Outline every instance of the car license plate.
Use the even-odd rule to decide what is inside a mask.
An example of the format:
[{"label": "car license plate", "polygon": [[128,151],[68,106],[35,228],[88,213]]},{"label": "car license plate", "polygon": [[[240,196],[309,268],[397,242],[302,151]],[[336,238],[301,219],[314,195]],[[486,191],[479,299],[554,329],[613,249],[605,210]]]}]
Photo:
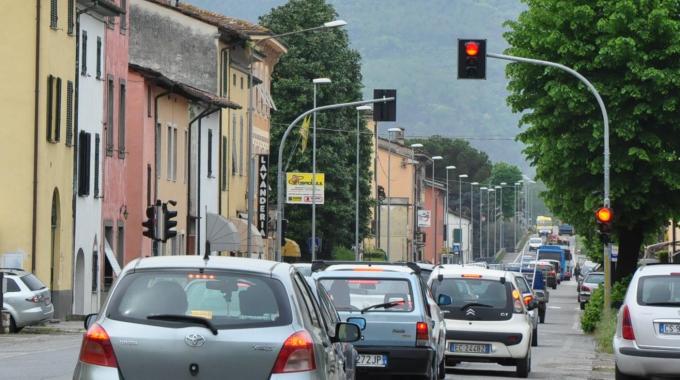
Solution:
[{"label": "car license plate", "polygon": [[680,323],[660,323],[659,328],[661,334],[672,335],[680,335]]},{"label": "car license plate", "polygon": [[387,356],[379,354],[359,354],[357,361],[357,366],[362,367],[387,367]]},{"label": "car license plate", "polygon": [[490,344],[478,344],[456,343],[452,343],[450,346],[450,352],[465,353],[482,353],[486,354],[490,353]]}]

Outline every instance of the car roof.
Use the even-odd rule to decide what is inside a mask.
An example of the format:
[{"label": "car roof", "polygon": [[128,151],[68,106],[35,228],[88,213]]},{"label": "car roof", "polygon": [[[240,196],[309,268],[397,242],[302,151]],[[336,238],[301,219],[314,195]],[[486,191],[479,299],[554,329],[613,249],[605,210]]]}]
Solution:
[{"label": "car roof", "polygon": [[639,267],[636,273],[641,276],[656,275],[667,275],[673,273],[680,273],[680,265],[676,264],[654,264],[652,265],[647,265]]},{"label": "car roof", "polygon": [[202,256],[194,255],[183,255],[181,256],[164,256],[146,257],[135,260],[126,266],[126,270],[162,269],[165,268],[197,268],[228,270],[236,270],[269,274],[280,271],[290,271],[290,264],[277,262],[266,260],[235,257],[210,256],[209,260],[204,260]]},{"label": "car roof", "polygon": [[315,278],[325,278],[336,277],[373,278],[379,277],[382,278],[408,279],[413,277],[410,276],[416,273],[411,270],[395,269],[395,267],[381,267],[377,266],[365,267],[346,265],[334,265],[322,271],[313,272],[312,277]]},{"label": "car roof", "polygon": [[456,276],[466,274],[479,274],[483,276],[498,277],[498,278],[503,277],[510,275],[512,276],[515,272],[505,271],[501,270],[489,269],[476,266],[467,266],[458,265],[454,266],[439,266],[436,274],[441,274],[446,277],[447,276]]},{"label": "car roof", "polygon": [[21,276],[31,273],[27,271],[20,268],[0,268],[0,272],[7,273],[5,274],[17,276]]}]

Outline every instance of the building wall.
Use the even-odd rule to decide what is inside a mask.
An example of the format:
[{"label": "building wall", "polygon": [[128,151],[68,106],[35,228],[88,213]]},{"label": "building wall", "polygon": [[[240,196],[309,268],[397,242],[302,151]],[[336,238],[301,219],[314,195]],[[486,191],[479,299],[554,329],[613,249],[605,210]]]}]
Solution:
[{"label": "building wall", "polygon": [[444,209],[445,191],[436,187],[433,195],[432,187],[427,183],[423,185],[422,195],[424,199],[423,210],[432,210],[431,217],[431,227],[421,227],[421,231],[425,232],[426,236],[426,241],[422,250],[424,260],[434,263],[439,263],[442,251],[444,248],[444,230],[443,226],[444,216]]},{"label": "building wall", "polygon": [[468,239],[472,236],[472,232],[470,228],[470,221],[465,218],[460,218],[456,215],[450,212],[448,214],[447,239],[445,243],[446,248],[449,252],[453,252],[454,236],[454,230],[461,229],[462,231],[462,238],[461,245],[465,258],[466,263],[472,261],[472,256],[470,251],[472,242]]},{"label": "building wall", "polygon": [[[198,222],[200,234],[200,241],[198,253],[204,254],[206,245],[206,229],[207,213],[218,213],[219,179],[219,169],[217,165],[219,161],[219,138],[220,134],[219,129],[220,113],[216,112],[200,120],[200,141],[201,149],[200,160],[196,163],[194,158],[198,156],[198,151],[192,150],[192,161],[194,161],[192,168],[192,184],[200,182],[200,204],[196,198],[199,191],[192,191],[192,206],[198,205],[198,210],[191,206],[191,215],[200,215]],[[192,149],[197,148],[199,124],[197,120],[193,126],[192,141]],[[199,164],[200,166],[199,172],[195,171]],[[209,160],[211,169],[209,172]]]},{"label": "building wall", "polygon": [[[73,262],[77,264],[74,269],[74,292],[73,313],[83,315],[98,311],[97,296],[97,283],[94,290],[95,299],[93,304],[93,255],[98,255],[101,251],[101,212],[103,191],[101,178],[103,153],[102,147],[103,131],[103,99],[105,78],[104,71],[105,46],[104,41],[105,27],[102,19],[84,12],[79,18],[80,31],[78,80],[78,152],[89,152],[89,156],[82,162],[76,160],[76,182],[75,245],[73,253]],[[89,192],[80,194],[78,190],[81,179],[81,172],[86,170],[90,173],[86,179]],[[97,41],[101,42],[100,59],[97,59]],[[84,134],[89,134],[89,141],[79,137]],[[100,76],[97,76],[97,65],[99,61]]]}]

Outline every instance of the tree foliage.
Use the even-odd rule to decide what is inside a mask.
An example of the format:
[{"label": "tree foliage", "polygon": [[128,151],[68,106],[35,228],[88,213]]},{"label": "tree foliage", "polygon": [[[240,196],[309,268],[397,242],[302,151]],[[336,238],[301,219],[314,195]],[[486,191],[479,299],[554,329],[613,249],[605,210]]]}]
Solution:
[{"label": "tree foliage", "polygon": [[[288,125],[300,114],[313,107],[313,90],[312,79],[320,77],[329,77],[333,83],[318,86],[317,104],[322,105],[361,100],[361,77],[360,54],[349,47],[349,38],[342,28],[297,34],[284,37],[283,41],[288,48],[288,53],[282,56],[272,75],[272,94],[277,103],[278,110],[272,114],[271,149],[272,168],[276,168],[278,151],[281,138]],[[334,247],[350,247],[354,239],[356,148],[356,111],[352,108],[317,113],[317,171],[325,173],[325,205],[317,205],[317,222],[316,233],[322,240],[321,257],[329,257]],[[337,18],[334,8],[323,0],[291,0],[284,5],[274,8],[260,19],[260,23],[276,34],[315,27]],[[371,149],[371,135],[361,134],[360,189],[360,233],[363,237],[367,232],[370,203],[370,186],[369,160]],[[289,221],[288,236],[305,247],[311,234],[311,206],[287,205],[285,216]],[[295,145],[299,128],[287,140],[284,157],[291,160],[288,171],[312,172],[312,134],[310,130],[308,147],[303,154]]]},{"label": "tree foliage", "polygon": [[522,172],[517,166],[503,162],[498,162],[493,165],[491,175],[488,182],[488,185],[493,186],[501,186],[502,182],[507,184],[503,186],[503,193],[502,208],[505,219],[510,218],[514,215],[515,201],[515,188],[514,184],[522,179]]},{"label": "tree foliage", "polygon": [[[589,79],[602,95],[610,117],[611,175],[611,199],[615,221],[613,226],[620,249],[616,275],[619,279],[634,270],[641,243],[645,235],[654,232],[680,210],[680,125],[678,119],[680,105],[680,1],[646,0],[523,0],[529,7],[517,20],[506,23],[510,29],[505,35],[510,45],[507,54],[559,62],[576,70]],[[603,174],[603,124],[599,108],[591,93],[575,78],[557,69],[525,64],[509,64],[506,71],[510,79],[508,101],[514,112],[523,112],[520,123],[528,128],[518,136],[526,145],[525,154],[536,170],[537,175],[548,187],[544,200],[560,218],[576,225],[578,231],[592,237],[595,226],[593,211],[602,204]]]}]

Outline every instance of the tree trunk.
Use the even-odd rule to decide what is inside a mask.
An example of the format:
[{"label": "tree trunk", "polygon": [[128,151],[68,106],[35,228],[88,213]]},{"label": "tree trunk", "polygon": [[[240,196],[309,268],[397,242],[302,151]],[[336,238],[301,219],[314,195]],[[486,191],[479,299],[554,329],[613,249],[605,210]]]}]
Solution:
[{"label": "tree trunk", "polygon": [[638,226],[634,226],[632,229],[618,230],[618,240],[619,244],[618,261],[616,264],[616,271],[615,271],[612,279],[612,283],[621,279],[633,273],[636,269],[643,237],[642,227]]}]

